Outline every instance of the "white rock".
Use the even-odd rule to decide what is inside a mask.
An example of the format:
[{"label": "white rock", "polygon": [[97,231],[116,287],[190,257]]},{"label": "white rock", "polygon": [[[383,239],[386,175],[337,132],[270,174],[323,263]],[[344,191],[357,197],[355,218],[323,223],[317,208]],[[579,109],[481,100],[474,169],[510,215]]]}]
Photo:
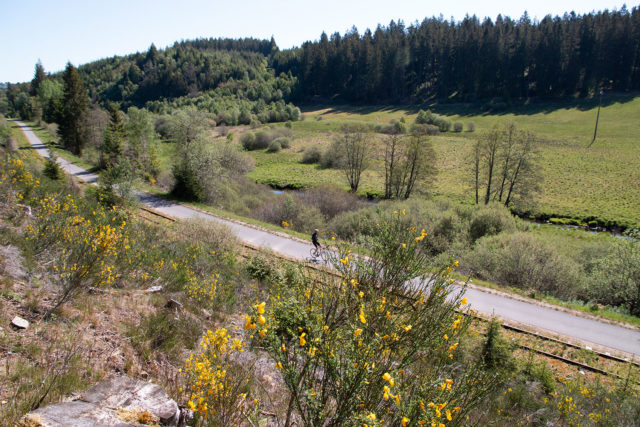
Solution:
[{"label": "white rock", "polygon": [[163,290],[163,286],[159,285],[155,286],[153,286],[145,290],[146,293],[155,293],[159,292]]},{"label": "white rock", "polygon": [[15,316],[11,323],[14,327],[21,329],[27,329],[29,326],[29,322],[26,320],[17,316]]}]

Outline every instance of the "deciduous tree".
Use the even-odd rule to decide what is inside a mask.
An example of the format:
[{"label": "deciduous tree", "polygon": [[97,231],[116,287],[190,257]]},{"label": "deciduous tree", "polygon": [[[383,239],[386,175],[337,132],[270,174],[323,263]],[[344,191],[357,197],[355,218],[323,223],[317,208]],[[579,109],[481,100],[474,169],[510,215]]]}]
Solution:
[{"label": "deciduous tree", "polygon": [[472,169],[476,203],[479,203],[479,193],[484,188],[484,204],[494,201],[502,203],[506,206],[510,206],[516,198],[521,202],[531,202],[531,194],[538,190],[541,177],[539,171],[538,160],[539,154],[535,144],[536,138],[534,134],[518,130],[512,123],[504,127],[495,127],[481,137],[473,147],[472,156]]},{"label": "deciduous tree", "polygon": [[345,125],[342,129],[342,135],[340,138],[340,148],[343,154],[341,167],[344,172],[352,192],[356,192],[359,186],[362,172],[368,167],[371,152],[371,148],[366,139],[367,130],[364,126],[358,125]]}]

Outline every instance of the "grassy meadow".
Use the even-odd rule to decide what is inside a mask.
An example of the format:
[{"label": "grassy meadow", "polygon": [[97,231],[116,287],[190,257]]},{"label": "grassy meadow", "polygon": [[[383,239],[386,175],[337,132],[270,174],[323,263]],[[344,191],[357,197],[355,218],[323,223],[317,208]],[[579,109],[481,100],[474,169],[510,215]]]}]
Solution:
[{"label": "grassy meadow", "polygon": [[[601,221],[636,227],[640,226],[640,168],[640,148],[636,140],[640,132],[640,97],[625,96],[605,97],[600,115],[597,140],[590,148],[597,110],[597,100],[528,105],[511,108],[508,112],[496,113],[481,112],[466,105],[428,106],[432,111],[455,122],[463,122],[465,131],[459,133],[447,132],[431,138],[438,157],[438,175],[430,187],[425,189],[429,194],[471,202],[472,196],[468,158],[475,139],[495,125],[514,121],[519,129],[533,131],[540,138],[541,164],[544,180],[533,212],[551,217],[562,217],[588,220],[596,218]],[[250,152],[256,161],[256,168],[248,174],[255,181],[282,188],[300,188],[328,182],[337,183],[347,188],[347,184],[340,171],[301,164],[300,160],[305,149],[313,145],[328,146],[343,124],[357,122],[372,124],[383,124],[404,118],[407,123],[412,123],[419,109],[382,107],[345,107],[309,108],[304,111],[305,120],[293,123],[294,140],[290,148],[277,153],[268,153],[264,150]],[[382,135],[371,134],[371,139],[376,148],[377,155],[370,169],[365,172],[359,192],[364,195],[379,195],[383,190]],[[467,132],[467,123],[475,123],[475,132]]]}]

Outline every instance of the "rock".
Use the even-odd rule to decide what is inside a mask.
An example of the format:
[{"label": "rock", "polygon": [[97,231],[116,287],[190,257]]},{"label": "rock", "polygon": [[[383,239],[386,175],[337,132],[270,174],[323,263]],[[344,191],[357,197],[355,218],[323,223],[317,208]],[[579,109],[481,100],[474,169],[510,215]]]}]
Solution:
[{"label": "rock", "polygon": [[169,299],[165,305],[166,308],[178,310],[182,310],[183,308],[183,304],[173,299]]},{"label": "rock", "polygon": [[13,318],[12,322],[11,322],[13,326],[19,329],[27,329],[29,326],[29,322],[26,320],[18,316],[17,316]]},{"label": "rock", "polygon": [[21,254],[20,249],[15,246],[9,245],[7,246],[0,246],[0,273],[3,273],[17,280],[23,280],[27,277],[24,258]]},{"label": "rock", "polygon": [[[50,427],[67,426],[116,426],[120,427],[137,425],[142,418],[157,420],[164,426],[178,426],[181,414],[176,402],[169,398],[161,387],[153,383],[135,380],[125,376],[118,376],[106,381],[99,383],[84,393],[78,400],[52,405],[38,409],[26,415],[19,425],[28,426],[46,426]],[[36,419],[42,422],[39,424],[32,423]],[[136,416],[140,417],[137,421]]]},{"label": "rock", "polygon": [[150,287],[144,291],[147,293],[155,293],[160,292],[163,290],[163,286],[159,285],[154,286]]}]

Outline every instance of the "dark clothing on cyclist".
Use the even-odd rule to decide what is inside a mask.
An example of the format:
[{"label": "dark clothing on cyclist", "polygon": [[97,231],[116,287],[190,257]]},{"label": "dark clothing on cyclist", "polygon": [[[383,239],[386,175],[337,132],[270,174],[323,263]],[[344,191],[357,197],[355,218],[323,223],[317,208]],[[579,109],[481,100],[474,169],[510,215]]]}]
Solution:
[{"label": "dark clothing on cyclist", "polygon": [[320,247],[321,247],[321,245],[318,240],[318,230],[315,230],[313,234],[312,235],[312,242],[316,248],[316,249]]}]

